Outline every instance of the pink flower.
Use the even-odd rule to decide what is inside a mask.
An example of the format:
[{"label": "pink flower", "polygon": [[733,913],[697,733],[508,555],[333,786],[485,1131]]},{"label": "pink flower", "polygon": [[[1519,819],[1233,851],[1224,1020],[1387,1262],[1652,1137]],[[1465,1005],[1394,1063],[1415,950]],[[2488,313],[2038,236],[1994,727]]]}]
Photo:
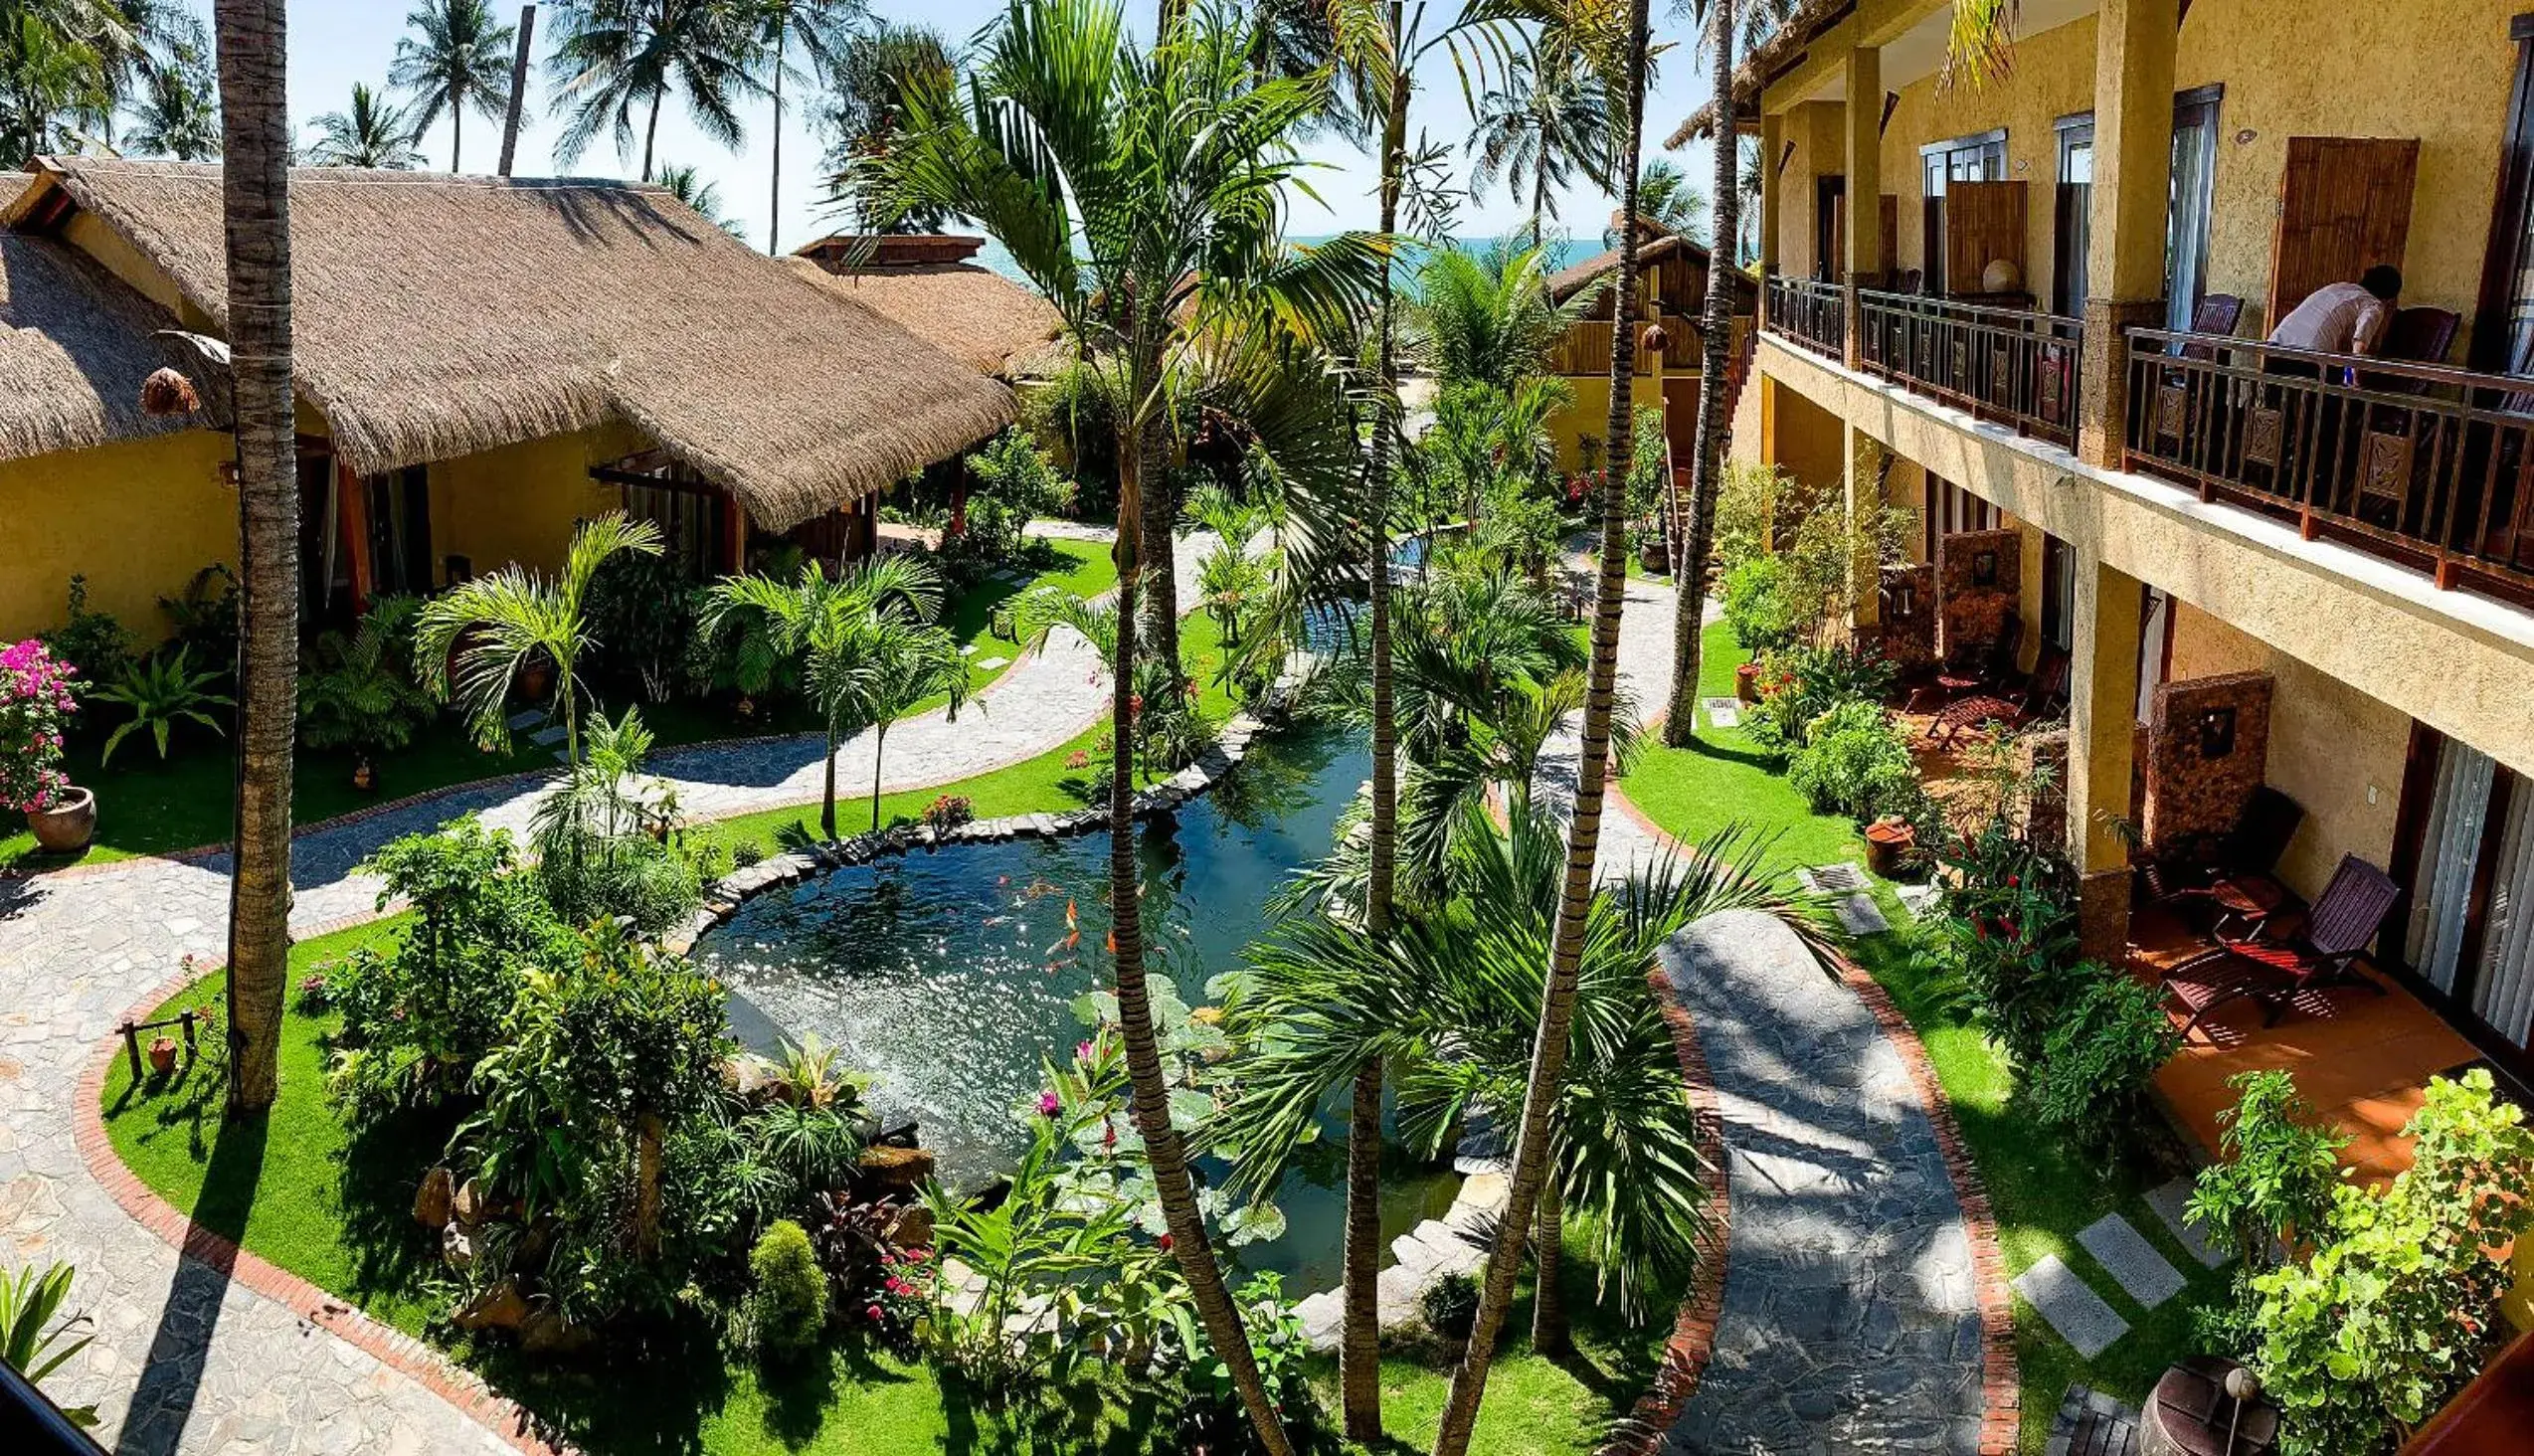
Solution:
[{"label": "pink flower", "polygon": [[1049,1091],[1040,1093],[1037,1105],[1040,1115],[1051,1118],[1057,1116],[1061,1109],[1061,1103],[1056,1093]]},{"label": "pink flower", "polygon": [[884,1317],[881,1307],[877,1303],[866,1307],[865,1314],[867,1320],[873,1323],[880,1323]]},{"label": "pink flower", "polygon": [[1078,1043],[1076,1055],[1078,1060],[1087,1062],[1093,1059],[1095,1048],[1094,1043],[1088,1039]]}]

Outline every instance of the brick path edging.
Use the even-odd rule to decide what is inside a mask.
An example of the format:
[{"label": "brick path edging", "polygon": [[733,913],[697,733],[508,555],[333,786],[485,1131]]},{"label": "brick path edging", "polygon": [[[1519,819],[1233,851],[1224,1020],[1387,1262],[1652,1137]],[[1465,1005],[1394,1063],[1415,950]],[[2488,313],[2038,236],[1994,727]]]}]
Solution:
[{"label": "brick path edging", "polygon": [[[2021,1392],[2011,1294],[1992,1204],[1920,1037],[1879,982],[1844,957],[1838,967],[1841,983],[1858,996],[1900,1056],[1930,1122],[1963,1215],[1969,1239],[1982,1337],[1983,1410],[1978,1449],[1981,1456],[2015,1456],[2021,1439]],[[1696,1390],[1710,1358],[1723,1289],[1727,1183],[1720,1114],[1693,1020],[1659,970],[1650,977],[1670,1027],[1699,1126],[1699,1152],[1718,1171],[1708,1200],[1709,1237],[1701,1243],[1701,1269],[1679,1316],[1654,1385],[1637,1403],[1619,1436],[1604,1444],[1600,1456],[1650,1456]],[[1658,842],[1677,849],[1678,841],[1637,808],[1614,784],[1606,790],[1607,807],[1625,815]]]},{"label": "brick path edging", "polygon": [[[234,1240],[200,1225],[160,1196],[120,1160],[103,1125],[102,1091],[109,1067],[125,1051],[120,1037],[109,1037],[92,1057],[79,1085],[75,1141],[90,1176],[134,1219],[190,1259],[285,1307],[304,1324],[340,1338],[444,1399],[452,1407],[526,1456],[562,1456],[567,1450],[537,1435],[535,1417],[422,1341],[382,1323],[312,1283],[241,1248]],[[158,987],[126,1014],[136,1022],[222,965],[218,960],[196,960]],[[312,933],[332,933],[379,917],[351,916]]]}]

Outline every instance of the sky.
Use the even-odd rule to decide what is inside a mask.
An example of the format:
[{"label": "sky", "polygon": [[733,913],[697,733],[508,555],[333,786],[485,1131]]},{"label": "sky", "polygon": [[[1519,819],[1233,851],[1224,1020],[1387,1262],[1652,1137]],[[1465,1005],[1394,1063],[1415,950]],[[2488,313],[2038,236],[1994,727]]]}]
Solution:
[{"label": "sky", "polygon": [[[315,134],[307,123],[320,113],[346,109],[354,82],[383,87],[411,0],[287,0],[289,107],[303,142]],[[773,115],[770,101],[760,98],[746,109],[746,143],[735,153],[701,135],[673,96],[662,112],[657,156],[664,165],[691,165],[717,186],[722,210],[759,247],[765,246],[771,184]],[[1374,225],[1373,170],[1369,157],[1336,142],[1313,147],[1309,155],[1326,165],[1311,178],[1322,202],[1298,201],[1290,230],[1304,236]],[[794,248],[842,226],[822,200],[816,159],[822,148],[803,108],[788,97],[782,144],[785,170],[778,242]],[[555,165],[550,150],[561,125],[549,111],[543,65],[553,15],[551,4],[539,6],[538,50],[515,173],[637,176],[639,151],[620,159],[604,137],[568,169]],[[1660,61],[1646,129],[1649,158],[1677,123],[1707,97],[1706,68],[1694,62],[1688,25],[1657,5],[1657,40],[1676,43]],[[1435,54],[1421,68],[1412,127],[1453,148],[1458,181],[1466,187],[1469,120],[1449,60]],[[999,0],[870,0],[875,16],[930,25],[960,44],[1003,9]],[[1501,183],[1488,195],[1463,205],[1459,233],[1465,237],[1496,236],[1528,225],[1528,203],[1508,196]],[[1562,211],[1566,231],[1577,236],[1597,235],[1614,207],[1609,197],[1589,189],[1567,199]],[[464,170],[490,173],[497,163],[500,124],[469,116],[464,135]],[[451,162],[450,123],[445,115],[420,141],[428,166],[444,170]],[[1694,177],[1708,177],[1712,161],[1704,144],[1671,155]],[[1129,0],[1130,25],[1149,30],[1152,6]],[[515,22],[520,0],[493,0],[505,23]],[[212,0],[187,0],[208,22]]]}]

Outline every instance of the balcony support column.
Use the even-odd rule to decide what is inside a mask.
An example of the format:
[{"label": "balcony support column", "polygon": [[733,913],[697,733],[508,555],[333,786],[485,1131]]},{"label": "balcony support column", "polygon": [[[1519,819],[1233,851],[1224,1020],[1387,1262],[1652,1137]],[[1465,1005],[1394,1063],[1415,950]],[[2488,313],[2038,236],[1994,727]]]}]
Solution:
[{"label": "balcony support column", "polygon": [[[1892,457],[1890,448],[1852,423],[1844,424],[1843,502],[1852,523],[1883,506],[1884,484]],[[1852,635],[1858,638],[1872,637],[1879,623],[1879,584],[1876,566],[1870,561],[1855,563],[1856,577],[1850,582]]]},{"label": "balcony support column", "polygon": [[1880,263],[1882,257],[1880,160],[1882,89],[1880,48],[1860,47],[1848,51],[1845,61],[1845,256],[1842,274],[1845,293],[1845,363],[1853,370],[1862,366],[1864,333],[1860,288],[1881,285]]},{"label": "balcony support column", "polygon": [[2103,0],[2097,12],[2094,99],[2095,130],[2088,239],[2089,293],[2083,308],[2084,333],[2078,438],[2080,457],[2102,468],[2120,468],[2128,407],[2125,329],[2162,317],[2179,0]]},{"label": "balcony support column", "polygon": [[2079,873],[2082,953],[2117,966],[2126,943],[2130,901],[2130,873],[2126,843],[2112,821],[2130,815],[2144,591],[2138,579],[2115,570],[2082,550],[2071,566],[2076,578],[2069,755],[2066,786],[2068,852]]},{"label": "balcony support column", "polygon": [[1783,204],[1783,182],[1777,174],[1778,158],[1783,145],[1784,115],[1777,112],[1763,112],[1759,119],[1760,245],[1756,327],[1765,328],[1769,322],[1769,282],[1778,275],[1780,260],[1780,232]]}]

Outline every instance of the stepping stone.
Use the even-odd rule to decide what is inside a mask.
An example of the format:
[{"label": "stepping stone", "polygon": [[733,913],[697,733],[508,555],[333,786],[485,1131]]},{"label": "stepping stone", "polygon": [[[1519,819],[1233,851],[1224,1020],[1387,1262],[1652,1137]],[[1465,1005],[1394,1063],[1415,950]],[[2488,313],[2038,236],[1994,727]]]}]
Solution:
[{"label": "stepping stone", "polygon": [[964,656],[973,656],[979,649],[979,645],[973,641],[962,645],[959,652]]},{"label": "stepping stone", "polygon": [[1853,935],[1879,934],[1891,930],[1890,924],[1872,895],[1861,891],[1848,894],[1836,903],[1833,911],[1844,930]]},{"label": "stepping stone", "polygon": [[529,735],[531,742],[542,747],[549,747],[562,742],[567,738],[567,731],[563,726],[551,724]]},{"label": "stepping stone", "polygon": [[2055,1255],[2047,1255],[2011,1284],[2082,1358],[2090,1361],[2128,1332],[2128,1324]]},{"label": "stepping stone", "polygon": [[2185,1249],[2206,1268],[2216,1269],[2228,1262],[2228,1256],[2211,1242],[2204,1228],[2186,1221],[2184,1211],[2193,1188],[2194,1180],[2186,1175],[2149,1191],[2145,1196],[2153,1211]]},{"label": "stepping stone", "polygon": [[1010,658],[998,655],[992,657],[981,659],[975,665],[982,670],[996,670],[1008,665]]},{"label": "stepping stone", "polygon": [[1861,867],[1852,862],[1840,862],[1798,870],[1798,879],[1805,887],[1819,893],[1844,893],[1870,890],[1873,884]]},{"label": "stepping stone", "polygon": [[1738,699],[1731,697],[1711,697],[1700,700],[1711,726],[1721,728],[1738,727],[1741,705]]},{"label": "stepping stone", "polygon": [[1924,918],[1940,906],[1943,899],[1943,890],[1932,882],[1919,885],[1904,884],[1897,888],[1898,897],[1906,913],[1914,920]]},{"label": "stepping stone", "polygon": [[530,708],[515,713],[506,720],[506,725],[512,732],[522,732],[545,720],[547,715],[543,709]]},{"label": "stepping stone", "polygon": [[2110,1213],[2078,1234],[2078,1240],[2142,1308],[2152,1310],[2182,1291],[2186,1282],[2145,1237],[2117,1213]]}]

